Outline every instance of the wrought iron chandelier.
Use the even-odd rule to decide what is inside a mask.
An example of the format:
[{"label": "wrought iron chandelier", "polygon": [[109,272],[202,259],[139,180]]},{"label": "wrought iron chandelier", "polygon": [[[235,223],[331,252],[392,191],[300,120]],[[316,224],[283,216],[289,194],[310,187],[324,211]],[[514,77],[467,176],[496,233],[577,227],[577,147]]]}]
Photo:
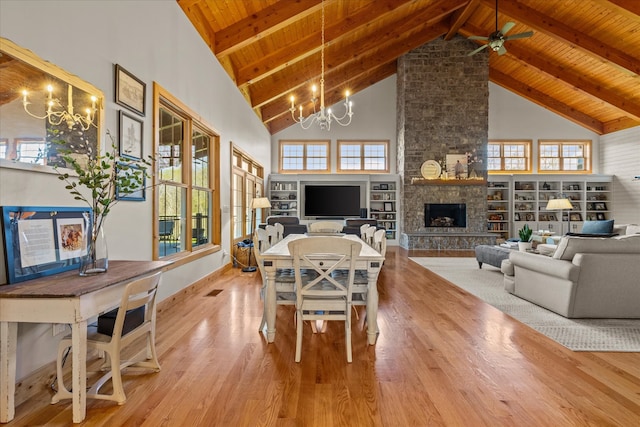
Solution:
[{"label": "wrought iron chandelier", "polygon": [[303,129],[307,130],[316,122],[322,130],[330,130],[331,123],[335,122],[342,126],[347,126],[351,123],[352,115],[352,103],[349,99],[349,91],[346,91],[346,95],[344,103],[345,111],[343,115],[339,117],[334,114],[331,108],[325,108],[324,74],[325,66],[325,56],[324,52],[325,46],[325,17],[324,0],[322,2],[322,10],[321,33],[322,37],[321,54],[320,102],[319,109],[316,109],[318,98],[316,93],[318,88],[314,85],[312,87],[312,96],[311,101],[313,104],[313,113],[305,118],[302,113],[303,109],[301,104],[298,109],[299,117],[295,116],[296,107],[295,106],[295,99],[293,95],[290,97],[291,103],[290,110],[294,121],[300,124]]}]

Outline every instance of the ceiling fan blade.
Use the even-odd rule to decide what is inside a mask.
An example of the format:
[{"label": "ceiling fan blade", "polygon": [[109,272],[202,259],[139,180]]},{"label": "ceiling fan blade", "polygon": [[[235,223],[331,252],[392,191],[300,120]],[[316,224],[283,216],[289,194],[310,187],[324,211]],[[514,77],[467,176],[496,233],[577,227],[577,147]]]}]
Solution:
[{"label": "ceiling fan blade", "polygon": [[489,38],[485,36],[471,36],[467,38],[470,40],[488,40]]},{"label": "ceiling fan blade", "polygon": [[529,32],[525,32],[505,37],[505,40],[509,40],[526,38],[530,37],[535,33],[532,31],[527,31]]},{"label": "ceiling fan blade", "polygon": [[505,47],[503,46],[505,45],[501,45],[497,52],[499,56],[500,55],[505,55],[503,54],[507,53],[507,51]]},{"label": "ceiling fan blade", "polygon": [[500,31],[503,35],[507,35],[505,34],[512,29],[515,24],[514,22],[507,22],[502,28]]},{"label": "ceiling fan blade", "polygon": [[467,56],[471,56],[477,53],[486,48],[487,48],[488,44],[486,44],[481,46],[475,50],[469,53]]}]

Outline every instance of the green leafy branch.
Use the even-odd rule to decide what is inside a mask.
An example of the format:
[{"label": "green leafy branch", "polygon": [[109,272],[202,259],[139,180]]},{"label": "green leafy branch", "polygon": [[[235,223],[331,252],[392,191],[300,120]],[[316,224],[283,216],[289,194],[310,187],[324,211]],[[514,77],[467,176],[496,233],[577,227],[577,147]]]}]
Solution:
[{"label": "green leafy branch", "polygon": [[[77,159],[71,150],[61,151],[62,159],[66,162],[67,166],[77,174],[77,179],[72,179],[70,173],[58,171],[58,167],[53,167],[59,174],[58,178],[66,183],[65,187],[76,200],[83,201],[92,208],[94,221],[93,229],[96,233],[100,229],[105,218],[118,201],[116,194],[125,195],[138,191],[143,187],[146,178],[151,177],[148,173],[152,165],[153,157],[136,161],[118,156],[118,147],[108,129],[106,133],[111,142],[111,151],[107,150],[104,155],[98,155],[94,158],[88,157],[85,162]],[[80,191],[83,186],[89,192],[89,196]]]}]

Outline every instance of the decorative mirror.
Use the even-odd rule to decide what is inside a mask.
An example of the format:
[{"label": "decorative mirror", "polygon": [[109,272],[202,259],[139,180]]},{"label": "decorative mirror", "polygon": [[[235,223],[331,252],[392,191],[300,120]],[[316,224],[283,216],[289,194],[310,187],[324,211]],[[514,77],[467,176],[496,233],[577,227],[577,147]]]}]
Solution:
[{"label": "decorative mirror", "polygon": [[103,117],[103,93],[92,85],[22,48],[5,38],[0,38],[0,167],[40,168],[44,166],[67,167],[60,152],[69,152],[80,161],[84,158],[94,157],[99,154],[100,140]]}]

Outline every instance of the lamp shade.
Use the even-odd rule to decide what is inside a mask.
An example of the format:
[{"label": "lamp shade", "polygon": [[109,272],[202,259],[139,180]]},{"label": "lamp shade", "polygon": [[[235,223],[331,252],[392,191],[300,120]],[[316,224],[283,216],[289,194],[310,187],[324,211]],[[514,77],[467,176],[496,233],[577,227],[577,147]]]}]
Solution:
[{"label": "lamp shade", "polygon": [[569,199],[564,198],[560,198],[562,199],[553,199],[549,200],[547,206],[546,205],[546,210],[556,210],[573,209],[573,206]]},{"label": "lamp shade", "polygon": [[259,197],[261,198],[256,198],[252,199],[251,206],[252,209],[263,208],[270,208],[271,204],[268,198],[264,197]]}]

